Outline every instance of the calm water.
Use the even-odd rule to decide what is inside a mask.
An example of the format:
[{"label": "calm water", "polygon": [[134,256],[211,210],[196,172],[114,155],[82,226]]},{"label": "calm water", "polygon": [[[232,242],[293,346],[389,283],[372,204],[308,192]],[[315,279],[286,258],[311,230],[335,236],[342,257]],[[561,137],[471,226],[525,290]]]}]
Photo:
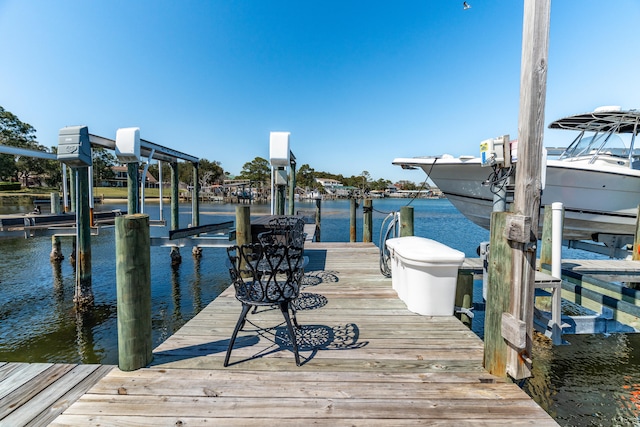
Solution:
[{"label": "calm water", "polygon": [[[49,262],[50,238],[0,240],[0,361],[101,363],[117,364],[117,339],[114,228],[101,228],[99,236],[92,236],[92,284],[96,307],[89,315],[77,317],[73,308],[74,268],[69,262],[70,241],[63,241],[63,252],[67,258],[56,268]],[[534,377],[523,383],[523,388],[563,426],[640,426],[640,334],[617,334],[613,335],[574,335],[564,336],[572,345],[553,347],[543,337],[534,344]],[[151,248],[153,342],[155,347],[178,329],[228,286],[228,273],[224,270],[225,249],[205,248],[200,263],[193,261],[189,249],[182,249],[183,262],[177,270],[170,268],[169,248]],[[474,257],[479,242],[489,239],[488,232],[469,222],[446,200],[417,200],[413,202],[416,235],[434,239]],[[329,201],[322,204],[322,241],[349,241],[349,203],[345,201]],[[234,220],[235,205],[201,204],[200,225]],[[374,242],[378,245],[381,223],[387,212],[399,210],[408,200],[374,200]],[[190,204],[181,207],[181,227],[191,222]],[[483,313],[479,312],[474,320],[473,329],[479,336],[483,334]],[[159,218],[158,205],[147,205],[146,211],[154,220]],[[564,258],[585,257],[583,252],[564,249]],[[126,209],[125,205],[98,205],[95,210]],[[168,235],[167,227],[152,227],[151,235]],[[481,302],[481,282],[475,282],[474,299]],[[251,213],[267,213],[270,207],[253,205]],[[298,203],[297,209],[314,211],[314,204]],[[15,212],[27,212],[31,207],[0,207]],[[357,225],[358,241],[362,238],[361,218]],[[165,218],[169,218],[169,210],[165,205]]]}]

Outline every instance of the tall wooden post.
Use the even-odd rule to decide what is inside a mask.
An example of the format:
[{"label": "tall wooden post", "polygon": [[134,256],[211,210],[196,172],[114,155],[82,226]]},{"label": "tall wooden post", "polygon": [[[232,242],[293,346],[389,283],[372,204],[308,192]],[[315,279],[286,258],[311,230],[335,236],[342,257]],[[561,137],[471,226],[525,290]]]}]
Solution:
[{"label": "tall wooden post", "polygon": [[295,199],[296,177],[296,162],[291,160],[290,167],[288,197],[288,215],[295,215]]},{"label": "tall wooden post", "polygon": [[286,181],[282,180],[282,176],[281,173],[284,173],[284,167],[278,167],[276,170],[276,178],[275,213],[277,215],[284,215],[285,209],[285,197]]},{"label": "tall wooden post", "polygon": [[139,194],[138,183],[139,179],[138,166],[139,166],[137,162],[127,163],[127,175],[128,197],[128,214],[134,214],[138,213],[139,199]]},{"label": "tall wooden post", "polygon": [[351,198],[350,201],[350,242],[356,242],[357,238],[357,234],[356,229],[357,229],[356,220],[357,202],[355,198]]},{"label": "tall wooden post", "polygon": [[[457,278],[455,301],[455,306],[465,309],[471,308],[473,304],[473,274],[459,272]],[[472,324],[472,318],[467,314],[461,313],[456,315],[464,324],[471,328]]]},{"label": "tall wooden post", "polygon": [[[171,171],[171,222],[170,229],[175,230],[180,228],[179,215],[179,182],[178,163],[176,162],[169,163]],[[172,266],[177,267],[181,262],[181,256],[179,247],[173,246],[170,253],[171,261]]]},{"label": "tall wooden post", "polygon": [[319,197],[315,199],[316,204],[315,217],[315,241],[317,242],[321,242],[321,203],[322,199],[323,198]]},{"label": "tall wooden post", "polygon": [[50,261],[53,263],[60,263],[60,261],[64,259],[64,255],[62,254],[61,245],[61,241],[60,237],[56,235],[52,235],[52,250],[50,254]]},{"label": "tall wooden post", "polygon": [[92,291],[91,256],[91,236],[90,219],[89,196],[89,184],[88,167],[80,167],[74,169],[77,173],[78,194],[77,209],[76,213],[77,219],[77,259],[76,286],[74,298],[74,302],[77,309],[82,310],[93,305],[94,297]]},{"label": "tall wooden post", "polygon": [[400,237],[413,236],[414,234],[414,211],[412,206],[403,206],[400,210]]},{"label": "tall wooden post", "polygon": [[504,234],[508,212],[493,212],[491,216],[490,245],[487,288],[484,335],[484,366],[491,374],[502,377],[507,377],[507,344],[502,336],[502,314],[508,311],[512,292],[510,282],[512,271],[511,247]]},{"label": "tall wooden post", "polygon": [[152,359],[151,294],[149,216],[145,214],[136,214],[116,217],[116,269],[118,342],[119,368],[124,371],[132,371],[148,365]]},{"label": "tall wooden post", "polygon": [[66,169],[68,169],[70,178],[69,192],[70,196],[70,212],[76,212],[77,194],[76,172],[75,168],[70,167]]},{"label": "tall wooden post", "polygon": [[373,210],[372,205],[372,199],[367,199],[363,201],[363,242],[368,243],[372,242],[372,230],[373,232],[372,223],[372,214]]},{"label": "tall wooden post", "polygon": [[199,170],[198,163],[193,163],[193,181],[192,214],[192,226],[195,227],[199,226]]},{"label": "tall wooden post", "polygon": [[51,192],[50,195],[51,213],[54,214],[59,214],[61,213],[60,204],[60,197],[58,192]]},{"label": "tall wooden post", "polygon": [[637,215],[635,231],[633,249],[632,260],[640,260],[640,204],[637,209]]},{"label": "tall wooden post", "polygon": [[251,230],[250,217],[250,206],[236,206],[236,241],[238,245],[248,244],[252,242]]},{"label": "tall wooden post", "polygon": [[511,316],[502,318],[514,320],[512,324],[503,326],[519,328],[520,322],[525,325],[524,347],[520,347],[522,340],[516,337],[515,342],[509,341],[507,352],[507,373],[516,380],[531,377],[534,294],[534,277],[536,261],[536,250],[541,192],[541,163],[546,91],[549,24],[550,18],[550,0],[524,0],[524,13],[519,120],[518,153],[514,199],[514,214],[508,222],[506,231],[512,245],[513,270],[512,275],[512,296],[509,312]]},{"label": "tall wooden post", "polygon": [[541,241],[540,257],[539,258],[541,268],[543,264],[551,265],[552,259],[552,209],[551,205],[545,205],[544,208],[543,225]]},{"label": "tall wooden post", "polygon": [[67,165],[64,163],[62,163],[62,177],[63,199],[63,212],[66,213],[70,211],[69,195],[68,178]]}]

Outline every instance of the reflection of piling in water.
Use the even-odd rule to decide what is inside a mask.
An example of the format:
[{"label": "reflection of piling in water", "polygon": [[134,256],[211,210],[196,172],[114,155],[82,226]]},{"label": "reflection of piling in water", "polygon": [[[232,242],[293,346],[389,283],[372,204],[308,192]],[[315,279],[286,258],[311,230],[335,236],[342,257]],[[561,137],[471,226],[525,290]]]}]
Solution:
[{"label": "reflection of piling in water", "polygon": [[193,297],[193,301],[194,311],[197,313],[201,311],[203,307],[202,300],[201,289],[200,258],[194,258],[194,279],[192,289]]},{"label": "reflection of piling in water", "polygon": [[52,262],[51,267],[52,265],[53,288],[55,292],[55,297],[58,302],[64,302],[64,290],[62,273],[61,262]]},{"label": "reflection of piling in water", "polygon": [[181,301],[180,276],[179,269],[175,268],[172,271],[171,281],[172,285],[172,295],[174,310],[173,309],[172,321],[176,324],[182,324]]}]

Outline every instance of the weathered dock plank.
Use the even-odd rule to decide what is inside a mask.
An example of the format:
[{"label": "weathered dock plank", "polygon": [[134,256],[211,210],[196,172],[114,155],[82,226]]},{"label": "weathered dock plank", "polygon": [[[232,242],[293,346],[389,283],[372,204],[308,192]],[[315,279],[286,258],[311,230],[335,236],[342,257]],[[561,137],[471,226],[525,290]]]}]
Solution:
[{"label": "weathered dock plank", "polygon": [[113,368],[112,366],[39,363],[4,363],[0,368],[0,425],[13,426],[29,425],[34,426],[47,425],[67,408]]},{"label": "weathered dock plank", "polygon": [[342,243],[307,243],[306,254],[310,257],[303,296],[297,304],[297,318],[302,327],[298,337],[302,366],[296,367],[279,310],[259,308],[240,333],[228,368],[222,366],[229,339],[241,309],[229,288],[180,330],[154,350],[154,359],[149,367],[129,373],[114,369],[54,421],[52,425],[229,425],[233,426],[282,425],[393,425],[556,426],[556,422],[513,383],[487,374],[482,365],[483,342],[453,316],[420,316],[408,311],[391,288],[391,281],[380,274],[378,267],[378,249],[373,245]]}]

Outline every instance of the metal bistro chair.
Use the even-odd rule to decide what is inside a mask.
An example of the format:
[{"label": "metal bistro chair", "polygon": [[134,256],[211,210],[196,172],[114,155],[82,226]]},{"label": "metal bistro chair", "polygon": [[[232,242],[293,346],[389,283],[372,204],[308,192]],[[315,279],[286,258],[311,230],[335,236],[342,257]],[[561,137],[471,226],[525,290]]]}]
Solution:
[{"label": "metal bistro chair", "polygon": [[280,243],[300,247],[304,246],[306,235],[304,232],[304,221],[302,218],[293,216],[277,216],[269,221],[268,227],[269,231],[258,234],[258,240],[264,244],[271,244]]},{"label": "metal bistro chair", "polygon": [[295,333],[289,311],[293,311],[293,323],[298,327],[291,302],[299,296],[300,282],[303,275],[303,248],[298,246],[289,246],[281,244],[248,244],[239,246],[228,247],[229,265],[230,274],[235,290],[236,297],[242,304],[242,310],[230,340],[224,363],[224,367],[228,366],[229,359],[238,333],[243,327],[251,307],[278,305],[284,317],[293,348],[296,364],[300,367],[300,361]]}]

